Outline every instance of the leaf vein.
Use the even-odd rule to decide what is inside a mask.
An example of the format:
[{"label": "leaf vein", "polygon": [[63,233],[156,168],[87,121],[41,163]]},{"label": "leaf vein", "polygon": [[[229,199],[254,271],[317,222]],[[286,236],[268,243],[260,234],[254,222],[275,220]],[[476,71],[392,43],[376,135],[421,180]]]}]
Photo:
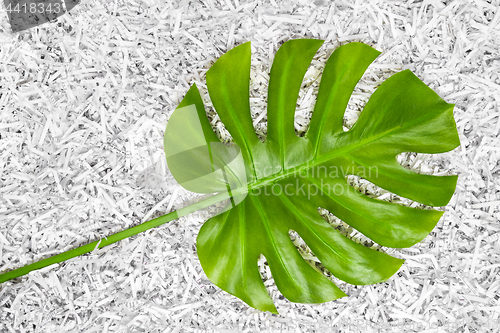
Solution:
[{"label": "leaf vein", "polygon": [[274,251],[276,254],[280,263],[284,270],[286,274],[296,287],[297,286],[300,290],[301,288],[302,287],[298,284],[290,273],[284,262],[282,257],[276,245],[276,242],[269,227],[269,223],[267,218],[261,205],[258,199],[251,195],[250,197],[254,203],[254,204],[257,209],[258,214],[260,215],[267,234],[268,234],[269,239]]},{"label": "leaf vein", "polygon": [[309,225],[305,220],[299,213],[295,207],[290,201],[288,198],[283,195],[283,193],[280,193],[279,198],[283,201],[285,205],[291,209],[294,213],[313,234],[324,244],[333,252],[343,259],[349,262],[351,261],[350,259],[346,258],[339,253],[329,244],[312,228]]}]

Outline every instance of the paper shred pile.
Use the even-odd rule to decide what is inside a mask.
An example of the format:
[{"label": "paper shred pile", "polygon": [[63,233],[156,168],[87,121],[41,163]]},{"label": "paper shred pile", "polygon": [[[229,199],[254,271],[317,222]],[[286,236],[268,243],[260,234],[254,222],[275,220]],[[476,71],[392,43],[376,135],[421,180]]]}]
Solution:
[{"label": "paper shred pile", "polygon": [[[217,0],[178,1],[164,0],[84,0],[68,14],[42,26],[17,33],[11,31],[3,3],[0,10],[0,273],[103,237],[194,202],[199,198],[178,186],[165,165],[162,137],[168,118],[193,82],[204,94],[211,121],[224,141],[232,140],[209,104],[204,75],[218,57],[242,42],[252,41],[251,104],[256,130],[263,139],[266,133],[266,100],[270,66],[276,51],[285,40],[303,37],[325,39],[306,76],[299,100],[295,126],[298,134],[307,129],[324,63],[335,47],[353,41],[361,41],[383,52],[363,77],[351,99],[345,118],[346,129],[352,126],[372,92],[390,75],[408,68],[454,107],[461,146],[452,152],[438,155],[404,154],[398,158],[408,168],[425,174],[460,174],[456,192],[435,230],[421,243],[409,249],[381,249],[406,261],[398,273],[385,283],[369,286],[353,286],[333,279],[350,297],[318,305],[291,304],[278,293],[264,257],[258,263],[280,315],[259,312],[211,284],[202,270],[195,249],[197,231],[213,211],[199,212],[103,249],[0,285],[0,332],[496,332],[500,331],[500,190],[500,0],[403,1]],[[382,191],[364,180],[351,179],[354,186],[371,195],[408,205],[416,204]],[[344,227],[331,216],[331,222],[361,243],[364,237]],[[315,259],[298,236],[295,240],[305,258],[314,263]]]}]

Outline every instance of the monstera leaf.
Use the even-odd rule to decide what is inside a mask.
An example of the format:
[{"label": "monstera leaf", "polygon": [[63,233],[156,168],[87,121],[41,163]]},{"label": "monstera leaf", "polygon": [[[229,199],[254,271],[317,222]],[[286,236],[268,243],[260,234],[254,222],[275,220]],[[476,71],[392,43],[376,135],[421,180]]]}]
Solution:
[{"label": "monstera leaf", "polygon": [[297,232],[323,264],[335,277],[352,284],[372,284],[386,280],[398,270],[404,261],[359,244],[341,234],[319,215],[319,207],[327,210],[380,245],[398,248],[408,247],[422,240],[435,226],[443,212],[411,208],[371,198],[355,190],[345,179],[350,175],[362,177],[389,191],[429,206],[445,206],[455,190],[457,176],[433,176],[417,174],[397,164],[396,156],[402,152],[441,153],[457,147],[459,142],[453,115],[453,105],[446,103],[409,71],[403,71],[386,80],[371,97],[354,126],[349,131],[343,132],[343,115],[354,87],[379,52],[361,43],[352,43],[339,47],[330,57],[324,69],[313,115],[305,137],[296,136],[294,129],[294,115],[297,98],[305,72],[322,41],[303,39],[285,42],[277,53],[270,74],[267,115],[268,127],[266,142],[261,142],[253,128],[249,101],[250,43],[240,45],[222,56],[207,73],[207,87],[215,109],[234,140],[234,145],[220,142],[207,117],[198,89],[193,85],[169,119],[164,138],[165,153],[170,171],[178,182],[187,189],[199,193],[217,193],[199,202],[79,247],[1,274],[0,283],[17,278],[34,270],[49,266],[98,249],[217,203],[226,202],[226,206],[204,224],[199,233],[197,243],[199,259],[206,274],[213,283],[257,309],[278,313],[263,283],[257,267],[257,260],[262,253],[267,259],[275,282],[282,294],[293,302],[320,303],[346,296],[334,283],[304,260],[292,242],[289,233],[291,229]]},{"label": "monstera leaf", "polygon": [[363,43],[352,43],[339,47],[330,57],[325,67],[309,129],[303,138],[294,132],[294,115],[299,91],[306,71],[314,55],[322,44],[319,40],[300,39],[285,42],[276,54],[270,74],[267,116],[268,126],[266,142],[261,142],[254,131],[249,105],[250,43],[242,44],[223,55],[206,74],[209,94],[218,115],[233,138],[235,146],[223,145],[214,132],[207,117],[198,89],[194,85],[171,117],[167,126],[164,143],[168,166],[174,177],[187,189],[201,193],[220,192],[232,199],[224,211],[207,221],[200,230],[197,240],[197,250],[202,267],[210,280],[224,290],[238,297],[254,308],[277,313],[258,271],[257,261],[261,253],[267,259],[275,282],[282,294],[292,302],[320,303],[346,296],[336,285],[304,260],[290,239],[289,230],[297,232],[325,267],[336,277],[351,284],[362,285],[385,281],[399,269],[404,261],[359,244],[341,234],[319,215],[318,208],[324,208],[380,245],[397,248],[409,247],[422,240],[434,227],[442,215],[440,211],[411,208],[371,198],[355,190],[346,180],[347,175],[356,175],[398,195],[432,206],[446,206],[454,192],[457,176],[439,177],[414,173],[397,164],[396,156],[402,152],[439,153],[449,151],[459,145],[452,105],[445,102],[408,70],[397,73],[385,81],[370,98],[356,124],[348,131],[343,131],[343,116],[353,89],[369,65],[380,53]]}]

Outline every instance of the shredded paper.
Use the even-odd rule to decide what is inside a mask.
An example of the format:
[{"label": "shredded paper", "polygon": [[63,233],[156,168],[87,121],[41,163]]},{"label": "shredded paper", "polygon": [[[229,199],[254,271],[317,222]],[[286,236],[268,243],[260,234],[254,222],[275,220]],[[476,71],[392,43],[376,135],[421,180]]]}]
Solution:
[{"label": "shredded paper", "polygon": [[[252,41],[251,106],[255,129],[263,139],[266,134],[266,100],[270,69],[275,52],[284,41],[296,38],[316,38],[326,40],[308,69],[297,104],[295,123],[297,134],[307,130],[324,64],[335,47],[357,40],[382,51],[355,89],[345,115],[345,129],[352,127],[373,91],[392,74],[408,68],[449,103],[455,104],[454,115],[462,145],[450,153],[434,155],[408,153],[398,156],[399,163],[416,172],[435,175],[459,174],[457,189],[437,226],[423,242],[406,249],[381,248],[326,211],[320,212],[346,236],[407,261],[388,282],[367,286],[354,286],[330,277],[349,297],[322,304],[298,304],[287,301],[278,291],[264,257],[257,264],[280,314],[262,313],[213,285],[204,274],[196,254],[196,236],[202,224],[214,213],[209,208],[112,245],[0,285],[0,332],[500,332],[500,175],[500,1],[496,0],[373,0],[337,1],[315,0],[220,0],[83,0],[67,13],[50,22],[14,33],[4,2],[0,7],[0,273],[104,237],[201,199],[178,185],[168,171],[163,150],[163,133],[169,117],[193,82],[201,89],[211,122],[222,141],[232,141],[209,102],[205,76],[208,69],[224,53],[243,42]],[[368,195],[416,208],[419,204],[380,189],[363,179],[351,177],[351,184]],[[310,249],[296,234],[290,234],[304,258],[321,269]]]}]

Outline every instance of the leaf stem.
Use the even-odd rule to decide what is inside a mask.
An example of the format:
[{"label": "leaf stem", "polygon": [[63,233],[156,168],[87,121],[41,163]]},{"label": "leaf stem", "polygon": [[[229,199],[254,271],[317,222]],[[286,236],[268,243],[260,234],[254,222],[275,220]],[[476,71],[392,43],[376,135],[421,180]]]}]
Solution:
[{"label": "leaf stem", "polygon": [[210,197],[191,205],[130,228],[116,233],[99,240],[53,256],[5,273],[0,274],[0,284],[4,282],[8,281],[27,274],[32,271],[36,270],[88,253],[132,236],[138,234],[194,212],[211,206],[215,204],[223,201],[229,198],[229,194],[223,192]]}]

